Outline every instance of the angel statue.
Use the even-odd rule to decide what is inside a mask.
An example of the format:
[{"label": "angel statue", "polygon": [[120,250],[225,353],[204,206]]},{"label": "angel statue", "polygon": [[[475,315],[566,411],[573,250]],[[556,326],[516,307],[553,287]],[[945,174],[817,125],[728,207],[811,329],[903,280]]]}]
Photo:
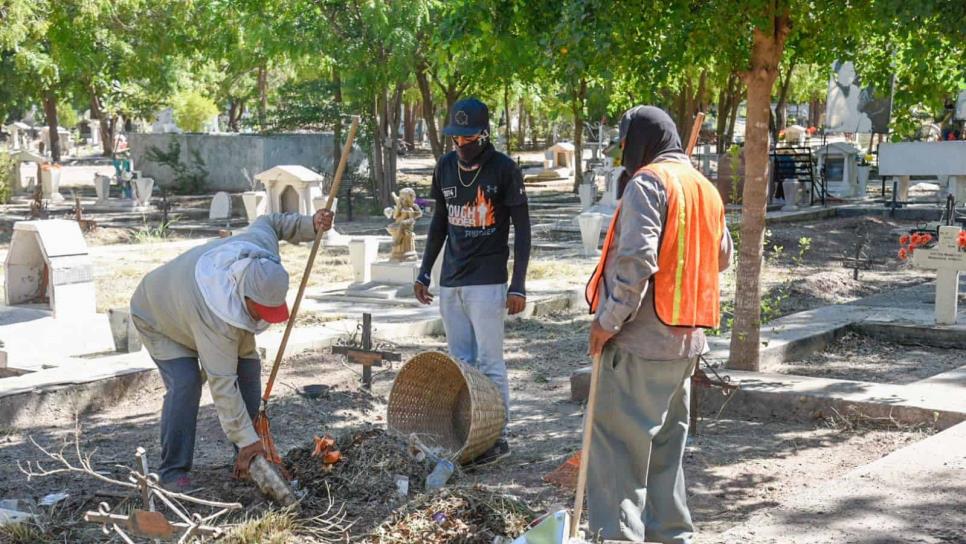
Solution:
[{"label": "angel statue", "polygon": [[394,207],[388,207],[384,209],[384,214],[395,222],[387,227],[387,231],[393,236],[393,244],[390,261],[397,262],[416,260],[418,256],[415,249],[414,228],[415,222],[424,214],[415,201],[417,196],[412,188],[403,188],[398,196],[392,192],[392,197],[396,203]]}]

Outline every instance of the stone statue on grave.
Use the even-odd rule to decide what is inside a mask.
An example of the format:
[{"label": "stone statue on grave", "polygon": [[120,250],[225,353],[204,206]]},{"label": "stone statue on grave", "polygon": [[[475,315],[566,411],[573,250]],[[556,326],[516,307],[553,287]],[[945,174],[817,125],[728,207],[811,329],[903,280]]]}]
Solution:
[{"label": "stone statue on grave", "polygon": [[415,222],[424,214],[419,206],[415,203],[416,195],[414,190],[410,188],[403,188],[398,196],[392,192],[393,198],[396,202],[395,207],[387,207],[384,211],[386,217],[395,220],[393,224],[387,226],[387,231],[393,236],[393,245],[390,257],[390,262],[399,262],[417,260],[417,254],[415,250],[414,229]]}]

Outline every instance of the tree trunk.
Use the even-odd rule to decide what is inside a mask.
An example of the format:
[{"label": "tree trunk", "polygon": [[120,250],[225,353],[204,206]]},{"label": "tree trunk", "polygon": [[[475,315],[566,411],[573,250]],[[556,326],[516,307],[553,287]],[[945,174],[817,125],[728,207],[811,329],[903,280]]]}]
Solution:
[{"label": "tree trunk", "polygon": [[537,133],[536,126],[532,112],[528,112],[527,116],[528,118],[528,126],[530,130],[530,144],[532,148],[535,148],[537,144]]},{"label": "tree trunk", "polygon": [[[727,129],[726,130],[726,140],[730,142],[734,141],[735,128],[738,112],[743,96],[742,92],[736,92],[731,103],[731,109],[729,113]],[[748,122],[746,118],[746,132]],[[766,132],[767,130],[767,124],[766,126]]]},{"label": "tree trunk", "polygon": [[373,158],[372,165],[373,197],[381,201],[381,188],[384,178],[383,155],[383,138],[382,115],[384,99],[384,91],[378,91],[372,102],[373,107],[372,112],[372,131],[373,135],[372,144],[372,154]]},{"label": "tree trunk", "polygon": [[415,132],[416,118],[415,111],[418,104],[404,104],[403,138],[408,151],[415,149]]},{"label": "tree trunk", "polygon": [[443,153],[443,145],[437,129],[436,114],[432,93],[425,69],[425,65],[421,65],[416,71],[416,77],[418,86],[422,99],[422,117],[426,126],[427,134],[434,158],[439,159]]},{"label": "tree trunk", "polygon": [[773,135],[773,140],[777,143],[779,134],[785,127],[787,123],[787,113],[786,108],[787,98],[790,87],[791,77],[797,60],[794,56],[790,61],[786,72],[783,76],[775,109],[775,127]]},{"label": "tree trunk", "polygon": [[521,150],[525,147],[526,111],[524,102],[521,98],[518,102],[518,120],[517,143],[517,148]]},{"label": "tree trunk", "polygon": [[[341,115],[337,115],[333,127],[333,135],[332,168],[333,176],[341,160],[342,132],[343,125]],[[341,111],[343,100],[341,86],[341,74],[337,68],[333,68],[332,72],[332,76],[334,91],[333,99],[337,107]]]},{"label": "tree trunk", "polygon": [[509,94],[509,83],[505,81],[504,85],[503,102],[504,108],[505,128],[506,150],[507,155],[511,154],[512,144],[511,121],[510,117]]},{"label": "tree trunk", "polygon": [[268,83],[267,79],[268,75],[267,66],[264,64],[258,67],[257,78],[257,87],[259,98],[259,105],[258,109],[259,121],[259,125],[264,125],[267,113],[268,101]]},{"label": "tree trunk", "polygon": [[52,161],[56,163],[61,161],[59,136],[58,129],[59,123],[57,111],[57,99],[55,93],[51,90],[44,92],[43,101],[43,106],[49,133],[49,141],[51,157]]},{"label": "tree trunk", "polygon": [[[106,157],[112,157],[114,152],[114,128],[116,125],[116,116],[111,120],[106,119],[101,107],[100,99],[91,87],[91,118],[98,121],[97,129],[99,132],[102,145],[102,155]],[[94,126],[90,128],[94,131]]]},{"label": "tree trunk", "polygon": [[579,86],[575,95],[575,99],[573,104],[574,126],[574,178],[573,193],[579,193],[579,185],[583,183],[582,158],[583,117],[584,101],[587,89],[586,80],[581,79]]},{"label": "tree trunk", "polygon": [[[445,115],[443,117],[443,127],[449,121],[453,107],[461,94],[459,90],[451,86],[445,93],[446,107]],[[454,144],[452,138],[443,136],[443,147],[446,152],[453,150]]]},{"label": "tree trunk", "polygon": [[741,232],[736,279],[735,310],[728,368],[757,371],[759,367],[760,323],[760,276],[762,263],[767,197],[768,163],[768,124],[771,91],[776,77],[790,23],[787,13],[772,14],[772,28],[755,29],[749,71],[742,75],[748,89],[745,147],[745,169],[746,177],[743,190]]},{"label": "tree trunk", "polygon": [[383,205],[393,205],[391,194],[397,191],[397,151],[399,143],[399,130],[401,118],[400,114],[403,89],[402,85],[397,85],[391,101],[387,101],[386,108],[386,116],[389,145],[384,148],[385,155],[386,176]]}]

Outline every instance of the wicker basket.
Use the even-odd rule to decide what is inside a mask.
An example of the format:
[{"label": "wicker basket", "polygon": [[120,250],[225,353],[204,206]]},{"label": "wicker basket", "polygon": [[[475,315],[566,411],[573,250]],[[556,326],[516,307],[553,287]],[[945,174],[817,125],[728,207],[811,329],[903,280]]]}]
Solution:
[{"label": "wicker basket", "polygon": [[505,416],[501,394],[495,385],[482,373],[439,352],[424,352],[413,357],[400,370],[393,385],[388,402],[388,424],[391,429],[406,435],[414,433],[427,445],[442,447],[463,463],[469,462],[491,447],[499,437],[503,429]]}]

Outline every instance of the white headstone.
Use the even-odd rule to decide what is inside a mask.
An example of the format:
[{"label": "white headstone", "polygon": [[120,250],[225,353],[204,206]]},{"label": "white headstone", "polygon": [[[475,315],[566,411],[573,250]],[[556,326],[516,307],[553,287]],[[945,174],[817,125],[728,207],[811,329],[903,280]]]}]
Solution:
[{"label": "white headstone", "polygon": [[153,178],[139,177],[132,180],[132,192],[137,206],[144,207],[149,205],[151,196],[153,190],[154,182]]},{"label": "white headstone", "polygon": [[242,198],[246,213],[247,218],[249,223],[254,222],[257,217],[265,214],[267,210],[267,196],[265,191],[247,191],[242,194]]},{"label": "white headstone", "polygon": [[583,212],[588,210],[594,203],[596,192],[596,186],[592,183],[584,183],[579,186],[579,195],[581,206],[581,211]]},{"label": "white headstone", "polygon": [[935,319],[937,324],[946,325],[955,324],[958,310],[958,299],[959,277],[960,273],[966,270],[966,250],[959,248],[959,237],[962,230],[959,226],[941,226],[939,232],[939,238],[935,247],[930,249],[917,249],[913,254],[913,264],[921,268],[936,270],[937,274],[935,306]]},{"label": "white headstone", "polygon": [[65,200],[59,192],[59,185],[61,173],[61,169],[60,165],[47,163],[41,167],[41,182],[43,198],[57,202]]},{"label": "white headstone", "polygon": [[781,211],[794,211],[798,209],[797,203],[799,186],[798,188],[798,182],[794,179],[787,179],[782,182],[783,193],[785,198],[785,204]]},{"label": "white headstone", "polygon": [[95,178],[94,183],[97,196],[97,204],[105,204],[108,200],[111,181],[111,177],[99,174],[95,174]]},{"label": "white headstone", "polygon": [[372,277],[371,273],[372,265],[375,262],[378,255],[378,240],[371,237],[352,238],[348,243],[350,261],[353,271],[353,275],[355,283],[367,283],[371,281]]},{"label": "white headstone", "polygon": [[217,192],[214,196],[211,203],[209,214],[209,220],[215,220],[228,219],[231,214],[231,203],[230,196],[225,192]]},{"label": "white headstone", "polygon": [[598,213],[581,213],[577,218],[581,233],[584,256],[593,256],[601,254],[598,248],[600,238],[603,216]]}]

